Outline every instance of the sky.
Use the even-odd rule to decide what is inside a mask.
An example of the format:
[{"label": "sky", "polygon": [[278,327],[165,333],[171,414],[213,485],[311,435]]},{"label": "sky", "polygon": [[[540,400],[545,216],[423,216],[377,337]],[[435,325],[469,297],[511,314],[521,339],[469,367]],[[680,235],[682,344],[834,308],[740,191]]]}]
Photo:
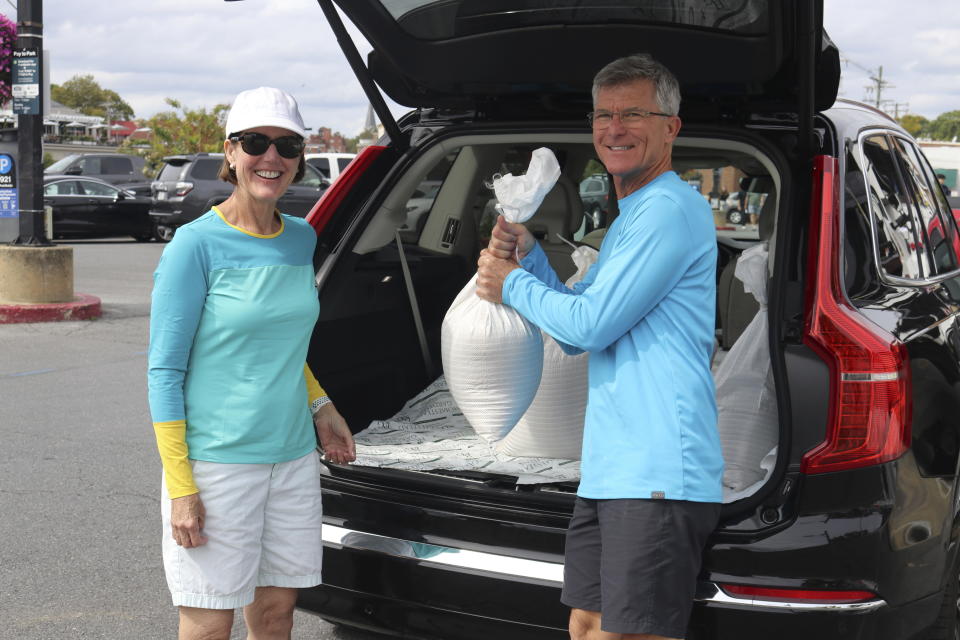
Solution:
[{"label": "sky", "polygon": [[[209,0],[43,0],[44,43],[48,52],[50,82],[61,84],[77,74],[91,74],[102,87],[115,91],[133,107],[137,117],[146,118],[168,109],[164,98],[174,98],[192,109],[230,102],[239,91],[261,85],[281,87],[297,97],[307,126],[316,129],[324,125],[351,137],[363,129],[368,103],[315,0],[246,0],[239,2]],[[841,95],[860,101],[868,97],[864,88],[882,67],[884,80],[893,85],[883,89],[882,98],[889,101],[887,110],[914,113],[933,119],[942,112],[960,109],[960,3],[954,0],[825,0],[825,27],[843,55]],[[15,20],[17,0],[0,0],[0,12]],[[364,58],[371,48],[347,20],[348,27]],[[390,104],[395,115],[408,108]]]}]

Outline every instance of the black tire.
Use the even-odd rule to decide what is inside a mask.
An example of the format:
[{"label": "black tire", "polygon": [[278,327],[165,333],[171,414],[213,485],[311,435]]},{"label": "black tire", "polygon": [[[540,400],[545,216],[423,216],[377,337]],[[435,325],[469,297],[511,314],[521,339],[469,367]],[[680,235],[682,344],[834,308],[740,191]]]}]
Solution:
[{"label": "black tire", "polygon": [[170,241],[173,237],[175,232],[175,228],[168,225],[156,224],[154,228],[154,236],[158,242],[162,242],[165,243]]},{"label": "black tire", "polygon": [[960,640],[960,553],[952,563],[946,578],[943,598],[939,615],[935,623],[930,629],[927,640]]},{"label": "black tire", "polygon": [[729,223],[736,224],[743,224],[744,218],[743,212],[739,209],[734,208],[727,211],[727,219]]}]

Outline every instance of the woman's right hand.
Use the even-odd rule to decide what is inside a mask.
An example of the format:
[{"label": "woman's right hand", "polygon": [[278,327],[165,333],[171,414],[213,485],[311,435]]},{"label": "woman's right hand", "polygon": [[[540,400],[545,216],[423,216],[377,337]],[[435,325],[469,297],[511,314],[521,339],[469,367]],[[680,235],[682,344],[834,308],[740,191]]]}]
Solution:
[{"label": "woman's right hand", "polygon": [[205,509],[198,493],[171,499],[171,524],[173,538],[177,544],[185,548],[192,548],[200,546],[206,543],[208,538],[202,534],[205,517]]},{"label": "woman's right hand", "polygon": [[[492,230],[488,248],[490,252],[494,257],[502,259],[516,261],[523,258],[534,246],[535,240],[532,234],[523,224],[508,222],[501,214]],[[519,245],[519,257],[516,253]]]}]

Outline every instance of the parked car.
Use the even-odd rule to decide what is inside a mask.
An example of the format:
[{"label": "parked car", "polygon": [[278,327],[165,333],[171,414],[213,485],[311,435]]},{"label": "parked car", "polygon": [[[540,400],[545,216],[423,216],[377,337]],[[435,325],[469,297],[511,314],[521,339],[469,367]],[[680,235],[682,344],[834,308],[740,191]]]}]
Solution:
[{"label": "parked car", "polygon": [[142,182],[146,179],[143,172],[145,165],[144,158],[136,155],[117,153],[80,153],[68,155],[52,164],[43,171],[47,175],[55,175],[59,174],[91,177],[103,180],[113,184],[121,185]]},{"label": "parked car", "polygon": [[441,185],[441,181],[435,180],[424,180],[411,195],[405,204],[406,212],[406,219],[400,230],[402,235],[411,235],[415,238],[418,237],[427,219],[426,215],[432,206]]},{"label": "parked car", "polygon": [[[233,185],[217,178],[223,159],[223,153],[197,153],[199,154],[168,156],[152,184],[153,205],[150,214],[155,218],[157,239],[165,242],[170,240],[178,227],[195,219],[229,197],[233,190]],[[315,168],[307,164],[301,181],[290,186],[277,205],[282,212],[302,217],[308,213],[330,183]]]},{"label": "parked car", "polygon": [[351,153],[329,152],[324,152],[320,153],[309,153],[305,156],[307,163],[313,166],[327,179],[331,182],[337,178],[353,159],[356,154]]},{"label": "parked car", "polygon": [[44,205],[52,207],[52,239],[79,238],[98,238],[131,236],[141,242],[149,241],[154,235],[153,221],[149,214],[151,198],[139,196],[132,192],[95,178],[64,176],[45,176],[44,181]]},{"label": "parked car", "polygon": [[[768,339],[772,388],[775,447],[753,462],[760,478],[749,486],[727,487],[720,524],[707,544],[688,639],[955,638],[960,634],[960,573],[957,469],[960,452],[960,265],[951,241],[959,230],[916,142],[892,118],[868,106],[837,98],[840,54],[822,30],[823,2],[749,0],[683,12],[665,3],[544,3],[519,0],[498,3],[424,2],[395,6],[371,0],[336,1],[373,47],[364,67],[355,70],[411,111],[397,121],[380,112],[387,136],[358,155],[307,219],[316,228],[320,309],[308,362],[355,432],[393,418],[441,374],[440,329],[447,307],[474,273],[482,242],[478,224],[490,193],[481,189],[509,154],[548,145],[562,162],[562,177],[531,222],[565,234],[582,222],[576,183],[595,154],[587,121],[592,76],[603,64],[643,46],[681,79],[683,127],[674,147],[676,172],[731,167],[772,184],[752,240],[719,240],[718,280],[730,276],[742,248],[767,242]],[[323,466],[324,584],[300,593],[299,606],[339,623],[411,638],[567,638],[567,609],[559,603],[565,533],[578,482],[545,480],[542,459],[531,458],[515,473],[408,461],[377,465],[361,456],[356,464]],[[405,203],[438,162],[454,158],[418,236],[399,240],[396,231],[406,220]],[[736,345],[740,328],[758,312],[754,298],[731,286],[718,288],[718,343]],[[947,240],[934,251],[925,235],[935,219]],[[361,451],[396,449],[391,440],[361,440]],[[319,0],[332,26],[343,27],[333,1]],[[723,439],[725,457],[753,440],[745,432],[739,442]],[[565,259],[559,243],[548,248],[555,266]],[[424,430],[434,417],[408,428]]]},{"label": "parked car", "polygon": [[612,187],[607,173],[590,175],[581,181],[579,187],[579,194],[586,217],[586,232],[601,228],[608,227],[607,221]]}]

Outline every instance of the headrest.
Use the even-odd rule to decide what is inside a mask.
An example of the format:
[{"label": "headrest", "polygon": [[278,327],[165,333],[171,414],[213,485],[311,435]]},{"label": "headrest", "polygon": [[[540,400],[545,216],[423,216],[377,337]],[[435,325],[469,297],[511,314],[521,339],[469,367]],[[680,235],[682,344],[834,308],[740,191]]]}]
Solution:
[{"label": "headrest", "polygon": [[538,210],[526,225],[537,236],[542,238],[545,243],[560,243],[557,234],[569,239],[575,230],[580,226],[583,216],[582,204],[578,193],[569,177],[562,174],[554,186],[547,194]]}]

